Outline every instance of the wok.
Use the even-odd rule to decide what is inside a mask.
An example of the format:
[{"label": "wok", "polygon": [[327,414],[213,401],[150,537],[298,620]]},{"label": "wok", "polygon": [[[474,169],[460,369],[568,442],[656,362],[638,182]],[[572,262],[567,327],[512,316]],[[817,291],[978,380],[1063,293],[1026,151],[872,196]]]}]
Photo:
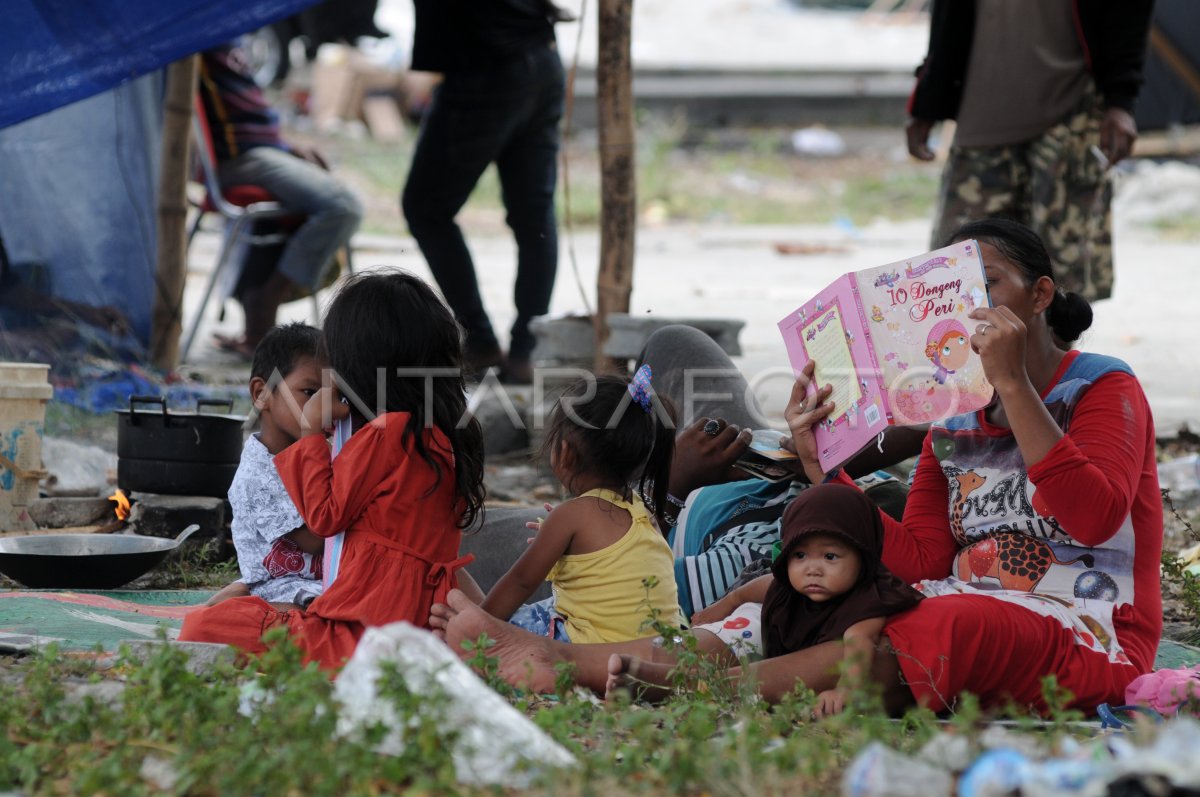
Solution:
[{"label": "wok", "polygon": [[0,538],[0,572],[25,586],[33,588],[109,589],[121,586],[149,571],[198,529],[198,524],[191,524],[173,540],[138,535],[82,534],[37,535]]}]

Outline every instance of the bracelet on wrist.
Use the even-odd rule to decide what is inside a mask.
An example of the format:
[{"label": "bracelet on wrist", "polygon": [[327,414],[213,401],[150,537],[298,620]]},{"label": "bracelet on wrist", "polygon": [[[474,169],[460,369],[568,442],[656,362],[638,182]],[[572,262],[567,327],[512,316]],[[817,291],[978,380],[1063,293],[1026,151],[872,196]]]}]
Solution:
[{"label": "bracelet on wrist", "polygon": [[682,500],[670,493],[667,492],[666,499],[668,503],[679,509],[683,509],[686,505],[686,501]]}]

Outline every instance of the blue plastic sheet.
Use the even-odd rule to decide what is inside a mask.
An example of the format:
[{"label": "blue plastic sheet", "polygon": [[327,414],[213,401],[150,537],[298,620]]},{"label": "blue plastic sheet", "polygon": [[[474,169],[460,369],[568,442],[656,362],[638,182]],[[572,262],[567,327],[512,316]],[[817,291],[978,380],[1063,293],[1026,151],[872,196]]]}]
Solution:
[{"label": "blue plastic sheet", "polygon": [[0,128],[102,92],[156,70],[184,56],[198,52],[285,17],[313,4],[316,0],[5,0],[0,28]]},{"label": "blue plastic sheet", "polygon": [[156,257],[155,198],[158,184],[162,115],[162,72],[154,73],[109,91],[0,130],[0,236],[16,273],[42,270],[41,288],[47,295],[93,306],[109,306],[119,309],[128,319],[134,339],[144,346],[149,344],[155,285]]}]

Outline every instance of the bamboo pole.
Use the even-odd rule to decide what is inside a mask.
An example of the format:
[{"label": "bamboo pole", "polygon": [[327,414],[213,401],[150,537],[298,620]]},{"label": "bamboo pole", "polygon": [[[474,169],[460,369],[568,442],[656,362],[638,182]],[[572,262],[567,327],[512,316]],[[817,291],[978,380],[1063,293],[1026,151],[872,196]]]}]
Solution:
[{"label": "bamboo pole", "polygon": [[157,249],[156,290],[152,321],[150,360],[157,369],[170,370],[177,366],[182,325],[182,303],[186,273],[186,221],[187,213],[186,188],[189,166],[190,133],[199,57],[193,54],[171,64],[167,71],[157,208]]},{"label": "bamboo pole", "polygon": [[599,0],[597,96],[601,177],[600,260],[597,289],[598,305],[594,319],[596,368],[601,368],[606,361],[601,352],[610,333],[606,315],[613,312],[629,312],[635,250],[636,202],[634,111],[632,86],[631,29],[633,0]]}]

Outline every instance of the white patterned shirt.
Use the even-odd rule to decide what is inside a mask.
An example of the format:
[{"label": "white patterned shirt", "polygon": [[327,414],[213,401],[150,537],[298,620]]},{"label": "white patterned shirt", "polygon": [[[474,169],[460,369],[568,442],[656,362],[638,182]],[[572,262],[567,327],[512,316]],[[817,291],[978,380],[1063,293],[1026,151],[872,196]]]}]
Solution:
[{"label": "white patterned shirt", "polygon": [[253,594],[269,602],[288,602],[303,606],[322,593],[322,556],[306,554],[285,535],[304,525],[304,521],[288,495],[274,464],[272,456],[260,440],[258,434],[253,434],[246,441],[238,468],[228,494],[233,513],[231,529],[242,579]]}]

